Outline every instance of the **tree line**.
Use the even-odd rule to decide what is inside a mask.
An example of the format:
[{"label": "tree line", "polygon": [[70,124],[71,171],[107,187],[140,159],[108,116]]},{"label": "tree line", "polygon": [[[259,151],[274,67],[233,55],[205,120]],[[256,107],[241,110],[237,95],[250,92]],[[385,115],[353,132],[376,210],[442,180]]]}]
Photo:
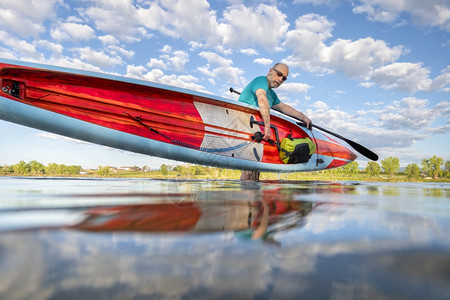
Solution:
[{"label": "tree line", "polygon": [[[421,162],[421,169],[417,163],[408,164],[403,173],[409,178],[417,179],[423,177],[428,178],[437,179],[441,177],[445,178],[449,178],[450,174],[450,161],[446,161],[445,164],[443,159],[440,157],[434,156],[428,159],[423,159]],[[389,157],[381,161],[381,166],[386,174],[387,174],[392,178],[398,171],[400,167],[400,163],[398,158],[394,157]],[[378,176],[380,172],[378,164],[375,162],[369,162],[366,168],[368,174],[374,176]]]},{"label": "tree line", "polygon": [[[324,171],[330,173],[348,175],[353,175],[361,173],[373,178],[379,177],[382,174],[388,175],[392,179],[395,175],[399,174],[400,162],[397,157],[388,157],[381,161],[381,166],[378,162],[370,161],[362,172],[359,169],[359,164],[355,161],[340,168]],[[450,161],[446,161],[444,165],[444,159],[436,156],[421,160],[421,167],[416,163],[408,164],[402,173],[406,177],[411,179],[430,178],[434,179],[443,178],[450,178]]]},{"label": "tree line", "polygon": [[[450,161],[446,161],[444,165],[444,159],[434,156],[428,159],[423,159],[421,163],[421,167],[416,163],[408,164],[406,168],[400,173],[400,160],[396,157],[390,157],[386,158],[379,163],[371,160],[364,169],[360,170],[358,162],[354,161],[341,167],[333,169],[320,171],[311,173],[327,175],[334,177],[338,176],[349,177],[356,175],[363,175],[375,179],[382,175],[386,175],[392,179],[396,175],[400,174],[411,179],[430,178],[434,179],[443,178],[450,178]],[[161,175],[168,176],[170,171],[176,172],[181,176],[194,177],[204,175],[215,178],[227,177],[233,175],[239,174],[239,171],[233,170],[229,170],[197,165],[179,165],[172,167],[163,163],[160,169]]]},{"label": "tree line", "polygon": [[[441,157],[434,156],[430,158],[422,160],[420,166],[416,163],[410,163],[400,174],[400,160],[396,157],[390,157],[386,158],[379,163],[371,160],[362,171],[359,167],[359,163],[354,161],[342,167],[333,169],[306,173],[315,175],[317,174],[333,178],[336,177],[350,177],[358,175],[362,175],[366,177],[376,179],[382,175],[387,176],[392,179],[396,175],[402,175],[409,179],[418,180],[422,178],[430,178],[434,179],[445,178],[450,178],[450,161],[445,161]],[[50,163],[45,166],[41,163],[36,161],[31,161],[27,163],[23,160],[18,163],[10,166],[0,166],[0,175],[20,175],[43,176],[79,176],[83,170],[81,166]],[[239,178],[240,172],[239,170],[224,169],[220,168],[189,164],[170,166],[163,163],[157,172],[164,177],[168,176],[213,178]],[[105,166],[99,166],[95,173],[98,176],[112,176],[111,171],[111,167]],[[293,173],[292,178],[297,178],[306,174],[304,173]],[[122,172],[117,174],[118,177],[125,173]],[[265,176],[267,177],[274,176],[277,173]],[[148,175],[151,176],[156,174],[154,172]]]},{"label": "tree line", "polygon": [[10,174],[19,175],[30,175],[41,176],[45,175],[50,176],[58,176],[56,175],[65,176],[72,176],[79,175],[82,170],[82,166],[60,164],[54,163],[50,163],[46,165],[36,161],[24,162],[26,161],[21,161],[18,163],[13,165],[7,166],[0,166],[0,173],[6,175]]}]

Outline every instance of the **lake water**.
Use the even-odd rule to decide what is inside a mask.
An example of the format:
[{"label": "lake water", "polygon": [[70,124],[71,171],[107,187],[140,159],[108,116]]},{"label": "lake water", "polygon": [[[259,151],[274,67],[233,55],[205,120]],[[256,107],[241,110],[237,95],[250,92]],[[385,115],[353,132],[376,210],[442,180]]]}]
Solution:
[{"label": "lake water", "polygon": [[385,183],[298,181],[269,181],[259,182],[183,180],[121,179],[14,178],[4,177],[0,179],[0,299],[428,299],[450,299],[450,184],[432,183]]}]

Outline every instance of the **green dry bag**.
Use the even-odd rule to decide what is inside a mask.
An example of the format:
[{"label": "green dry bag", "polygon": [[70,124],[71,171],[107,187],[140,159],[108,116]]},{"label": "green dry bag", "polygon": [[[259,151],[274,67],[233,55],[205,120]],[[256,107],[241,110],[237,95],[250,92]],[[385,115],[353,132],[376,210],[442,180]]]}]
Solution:
[{"label": "green dry bag", "polygon": [[300,163],[304,163],[308,162],[310,158],[315,151],[316,147],[315,143],[308,137],[302,138],[292,138],[290,133],[286,138],[282,139],[280,147],[279,156],[283,163],[292,164]]}]

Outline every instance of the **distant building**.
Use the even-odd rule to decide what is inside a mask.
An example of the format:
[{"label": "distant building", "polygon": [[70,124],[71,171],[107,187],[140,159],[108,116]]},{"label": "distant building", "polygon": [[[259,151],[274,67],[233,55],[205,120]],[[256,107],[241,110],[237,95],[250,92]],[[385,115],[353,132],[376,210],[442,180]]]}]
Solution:
[{"label": "distant building", "polygon": [[136,166],[132,167],[119,167],[118,170],[125,171],[138,171],[140,172],[141,170],[142,169]]}]

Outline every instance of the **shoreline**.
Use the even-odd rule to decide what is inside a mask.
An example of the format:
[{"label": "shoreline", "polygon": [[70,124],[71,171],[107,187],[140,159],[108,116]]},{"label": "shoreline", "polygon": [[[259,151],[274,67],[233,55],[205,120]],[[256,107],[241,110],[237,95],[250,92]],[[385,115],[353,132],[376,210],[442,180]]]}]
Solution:
[{"label": "shoreline", "polygon": [[[89,179],[102,178],[112,178],[124,179],[128,178],[133,179],[160,179],[199,180],[240,180],[240,170],[230,170],[234,173],[239,173],[237,174],[230,174],[227,176],[190,175],[190,176],[175,174],[162,175],[160,171],[155,171],[143,173],[127,172],[103,175],[95,174],[81,174],[77,175],[57,174],[48,175],[44,174],[0,174],[0,177],[47,178],[51,179],[64,178],[85,178]],[[397,175],[392,178],[386,178],[386,176],[380,176],[380,178],[369,178],[365,175],[353,176],[324,176],[324,174],[311,174],[308,172],[303,172],[301,173],[261,173],[260,180],[258,181],[269,181],[273,180],[278,181],[349,181],[376,182],[401,182],[424,183],[450,183],[450,178],[426,179],[427,178],[416,179],[406,178],[406,176]]]}]

